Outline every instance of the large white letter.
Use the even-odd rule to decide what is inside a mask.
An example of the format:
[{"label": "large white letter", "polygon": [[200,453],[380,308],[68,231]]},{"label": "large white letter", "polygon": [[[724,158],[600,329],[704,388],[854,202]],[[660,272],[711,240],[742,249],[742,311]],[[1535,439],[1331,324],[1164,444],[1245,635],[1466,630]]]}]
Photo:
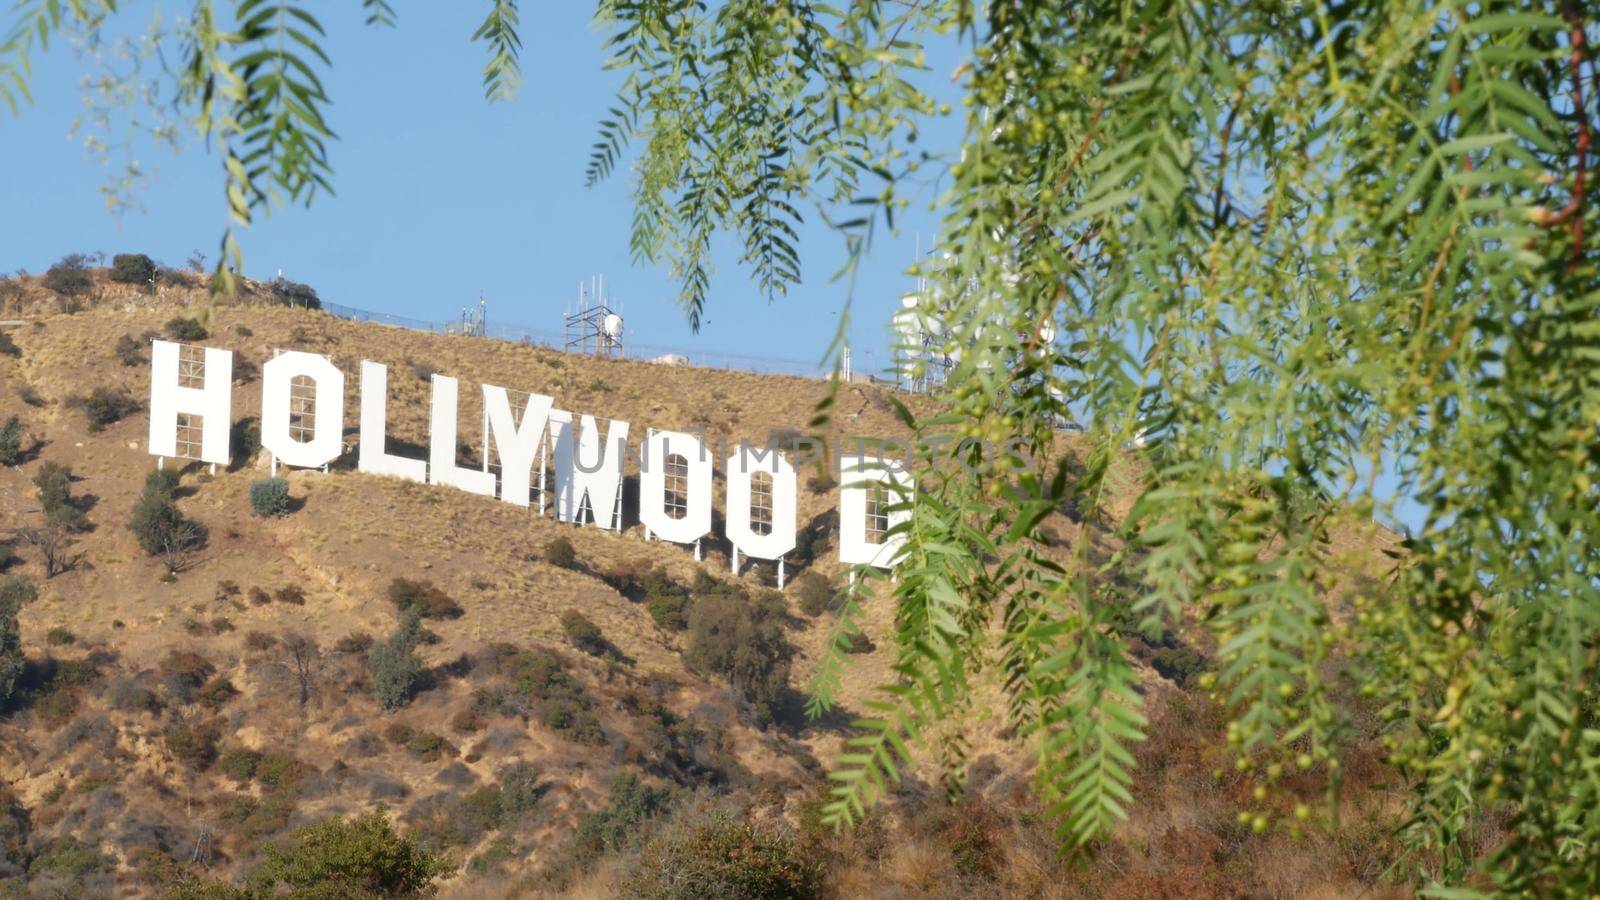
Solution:
[{"label": "large white letter", "polygon": [[[713,463],[698,436],[677,432],[648,430],[640,467],[640,519],[654,535],[671,542],[692,544],[711,529]],[[677,455],[686,460],[687,466],[683,487],[686,507],[682,518],[672,517],[666,507],[666,475],[669,455]]]},{"label": "large white letter", "polygon": [[912,484],[911,476],[898,463],[875,456],[851,455],[841,457],[841,483],[839,509],[841,526],[839,559],[846,564],[868,564],[880,568],[891,568],[903,546],[904,535],[869,541],[868,516],[876,512],[875,531],[881,534],[909,519],[909,511],[903,509],[887,512],[887,507],[908,500]]},{"label": "large white letter", "polygon": [[434,373],[431,380],[432,390],[430,433],[430,479],[432,483],[453,486],[470,493],[494,497],[495,479],[491,472],[462,467],[457,464],[458,384],[456,379]]},{"label": "large white letter", "polygon": [[[261,445],[287,466],[320,467],[336,459],[342,450],[344,391],[344,376],[326,357],[300,351],[285,351],[267,362],[262,369],[263,391],[261,433]],[[294,439],[290,433],[292,379],[306,375],[314,384],[314,419],[311,439],[304,442]]]},{"label": "large white letter", "polygon": [[418,482],[425,482],[427,477],[427,462],[386,453],[387,370],[384,365],[364,360],[361,367],[361,392],[360,441],[358,457],[358,470],[367,473],[396,476]]},{"label": "large white letter", "polygon": [[550,396],[528,394],[520,423],[515,420],[506,388],[483,384],[482,389],[492,444],[501,464],[501,500],[525,507],[530,503],[530,474],[545,431],[553,400]]},{"label": "large white letter", "polygon": [[229,462],[232,354],[229,350],[204,348],[204,382],[202,388],[186,387],[179,384],[180,344],[155,339],[152,343],[151,385],[148,447],[150,454],[165,457],[177,457],[177,418],[179,414],[200,415],[202,419],[200,458],[204,462],[225,464]]},{"label": "large white letter", "polygon": [[[726,536],[739,551],[754,558],[779,559],[794,548],[796,543],[797,486],[796,472],[784,455],[770,447],[765,453],[741,444],[740,450],[726,461],[727,496],[726,523]],[[756,473],[770,476],[770,533],[760,535],[752,527],[752,489]]]},{"label": "large white letter", "polygon": [[570,411],[552,410],[549,415],[554,446],[557,514],[560,521],[575,522],[586,496],[595,522],[605,528],[616,529],[615,511],[621,484],[629,423],[612,419],[602,445],[594,417],[584,414],[575,430]]}]

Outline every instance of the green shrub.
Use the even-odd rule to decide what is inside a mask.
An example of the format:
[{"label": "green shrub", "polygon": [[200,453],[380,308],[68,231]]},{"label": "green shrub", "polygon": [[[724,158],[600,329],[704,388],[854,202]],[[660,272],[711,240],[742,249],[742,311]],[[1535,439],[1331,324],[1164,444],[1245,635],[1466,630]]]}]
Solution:
[{"label": "green shrub", "polygon": [[240,693],[226,676],[216,676],[203,684],[199,690],[197,699],[203,706],[215,710]]},{"label": "green shrub", "polygon": [[284,844],[264,847],[265,861],[249,880],[271,897],[286,888],[292,897],[408,897],[432,893],[434,879],[453,871],[447,860],[420,849],[413,841],[396,833],[384,813],[375,812],[349,819],[333,818],[295,829]]},{"label": "green shrub", "polygon": [[0,331],[0,355],[16,358],[20,358],[22,352],[20,347],[17,345],[9,332]]},{"label": "green shrub", "polygon": [[368,661],[372,692],[381,710],[391,713],[405,706],[412,698],[421,674],[421,662],[414,651],[420,637],[420,621],[416,612],[407,612],[394,632],[386,639],[375,644],[369,652]]},{"label": "green shrub", "polygon": [[113,348],[115,357],[125,366],[138,366],[147,361],[144,355],[144,344],[129,334],[124,333],[117,341]]},{"label": "green shrub", "polygon": [[175,758],[188,763],[197,769],[204,770],[215,760],[216,752],[217,731],[208,723],[200,724],[181,724],[168,729],[164,735],[164,741],[168,750]]},{"label": "green shrub", "polygon": [[69,406],[82,410],[85,414],[91,432],[103,431],[106,427],[142,409],[142,404],[126,391],[120,388],[98,386],[86,395],[73,398],[69,401]]},{"label": "green shrub", "polygon": [[722,676],[750,702],[760,724],[769,724],[779,718],[787,698],[792,646],[783,631],[785,605],[782,596],[765,590],[753,598],[739,588],[714,580],[702,572],[697,580],[697,596],[689,616],[689,640],[684,663],[697,672]]},{"label": "green shrub", "polygon": [[11,466],[19,465],[23,459],[23,451],[24,427],[16,415],[11,415],[0,427],[0,465]]},{"label": "green shrub", "polygon": [[543,555],[546,562],[560,568],[572,569],[577,567],[576,552],[570,540],[564,536],[560,536],[546,544]]},{"label": "green shrub", "polygon": [[642,824],[666,812],[674,799],[672,788],[655,786],[641,780],[630,771],[617,776],[610,786],[607,805],[582,819],[577,830],[575,852],[580,860],[592,860],[608,852],[614,852],[628,846],[630,838],[639,833]]},{"label": "green shrub", "polygon": [[177,473],[166,470],[158,470],[149,476],[130,518],[129,527],[146,553],[162,557],[170,575],[186,565],[188,557],[206,544],[206,532],[202,525],[184,517],[176,505],[175,492],[178,482]]},{"label": "green shrub", "polygon": [[82,531],[89,526],[79,501],[71,495],[72,472],[70,468],[51,462],[45,462],[31,480],[38,490],[38,497],[43,514],[48,522],[61,526],[69,531]]},{"label": "green shrub", "polygon": [[25,660],[22,650],[18,617],[22,606],[36,598],[37,592],[31,580],[22,575],[11,575],[0,581],[0,707],[4,706],[10,698],[25,667]]},{"label": "green shrub", "polygon": [[1159,647],[1152,652],[1150,660],[1152,666],[1158,673],[1180,685],[1187,686],[1206,670],[1207,663],[1204,657],[1187,647]]},{"label": "green shrub", "polygon": [[362,631],[354,631],[337,640],[334,645],[334,651],[342,653],[365,653],[374,645],[374,638],[369,634]]},{"label": "green shrub", "polygon": [[241,784],[249,781],[253,778],[261,756],[258,752],[244,748],[232,748],[220,754],[215,765],[216,769]]},{"label": "green shrub", "polygon": [[195,318],[183,317],[174,317],[167,322],[165,328],[168,335],[175,341],[194,342],[206,340],[209,336],[207,329]]},{"label": "green shrub", "polygon": [[284,477],[268,477],[254,480],[249,487],[249,497],[252,513],[257,516],[270,518],[287,516],[290,511],[289,484]]},{"label": "green shrub", "polygon": [[93,286],[93,280],[89,268],[90,258],[84,254],[74,253],[63,258],[50,266],[40,280],[44,287],[66,298],[74,298],[89,292]]},{"label": "green shrub", "polygon": [[154,261],[145,254],[117,254],[113,258],[109,277],[111,281],[124,284],[149,285],[153,283],[157,274],[157,267]]},{"label": "green shrub", "polygon": [[647,610],[658,627],[671,631],[681,631],[687,628],[689,611],[691,604],[687,591],[680,593],[664,593],[651,596],[647,604]]},{"label": "green shrub", "polygon": [[455,619],[464,614],[464,610],[456,601],[430,582],[396,578],[389,585],[386,592],[387,597],[403,615],[414,613],[423,619]]},{"label": "green shrub", "polygon": [[822,868],[800,853],[793,838],[771,826],[758,825],[719,810],[705,821],[673,826],[647,844],[632,875],[622,885],[621,896],[643,900],[687,900],[710,897],[739,898],[813,898],[822,896]]},{"label": "green shrub", "polygon": [[321,302],[316,291],[308,285],[291,281],[280,277],[269,283],[268,288],[274,300],[286,306],[310,309],[321,309]]},{"label": "green shrub", "polygon": [[584,652],[598,656],[605,655],[610,648],[599,627],[591,620],[576,610],[567,610],[561,615],[560,622],[564,632],[575,647]]},{"label": "green shrub", "polygon": [[800,609],[806,614],[813,617],[820,615],[831,608],[836,593],[833,585],[829,579],[820,573],[808,571],[795,578],[795,591]]},{"label": "green shrub", "polygon": [[46,634],[46,643],[52,646],[65,646],[74,643],[75,637],[71,631],[60,626],[56,626],[49,629]]}]

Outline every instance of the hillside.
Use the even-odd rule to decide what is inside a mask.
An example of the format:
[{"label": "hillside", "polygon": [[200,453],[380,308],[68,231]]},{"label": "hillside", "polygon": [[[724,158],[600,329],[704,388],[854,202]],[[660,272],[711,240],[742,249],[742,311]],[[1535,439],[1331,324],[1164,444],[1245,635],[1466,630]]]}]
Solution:
[{"label": "hillside", "polygon": [[[244,452],[213,476],[197,463],[183,469],[176,504],[207,531],[207,544],[171,576],[127,526],[156,460],[145,451],[147,417],[135,410],[96,430],[80,399],[100,388],[146,399],[149,365],[117,342],[144,340],[202,309],[203,288],[177,281],[149,294],[94,275],[90,288],[70,303],[32,279],[12,298],[14,351],[0,357],[0,419],[16,415],[27,435],[21,464],[0,468],[8,529],[39,522],[36,477],[48,463],[71,467],[71,490],[89,525],[69,538],[76,565],[50,577],[28,541],[13,539],[5,570],[38,586],[19,616],[27,670],[0,722],[0,895],[157,896],[198,879],[243,879],[270,845],[303,824],[382,808],[400,830],[457,866],[441,883],[445,895],[614,894],[650,841],[722,810],[787,839],[822,875],[829,896],[1021,895],[1345,895],[1382,888],[1384,817],[1392,813],[1372,751],[1349,764],[1344,815],[1374,824],[1359,835],[1255,836],[1232,818],[1245,789],[1184,735],[1222,730],[1220,713],[1185,681],[1203,664],[1203,646],[1141,647],[1157,738],[1141,750],[1140,805],[1114,844],[1084,867],[1054,857],[1048,825],[1024,796],[1029,761],[1006,744],[998,718],[968,733],[972,797],[952,807],[942,801],[931,763],[862,830],[836,837],[816,827],[814,801],[845,731],[840,720],[807,725],[791,709],[833,618],[801,603],[807,587],[840,578],[829,522],[834,486],[803,471],[799,515],[803,536],[785,593],[772,593],[764,566],[730,577],[726,543],[711,539],[702,563],[686,548],[643,540],[635,520],[621,535],[567,525],[484,497],[353,472],[361,359],[389,365],[390,446],[425,448],[430,372],[461,380],[460,436],[476,458],[479,382],[552,395],[560,408],[631,421],[636,441],[646,427],[692,429],[756,444],[805,424],[826,388],[822,381],[587,357],[472,337],[417,333],[274,304],[259,286],[213,310],[203,344],[235,350],[234,420],[260,414],[259,369],[277,347],[327,353],[347,376],[346,453],[330,472],[288,472],[293,511],[281,519],[250,515],[249,485],[266,474],[265,454]],[[402,606],[424,608],[419,689],[399,710],[386,714],[373,698],[368,649],[396,631]],[[835,417],[845,435],[886,438],[900,432],[884,387],[851,383],[842,389]],[[713,633],[730,645],[793,646],[791,667],[731,686],[740,646],[716,646]],[[889,675],[889,648],[863,646],[842,693],[848,711]],[[1357,572],[1385,535],[1354,525],[1335,543]],[[868,637],[882,644],[893,610],[869,603]],[[1078,527],[1059,514],[1047,526],[1066,544]]]}]

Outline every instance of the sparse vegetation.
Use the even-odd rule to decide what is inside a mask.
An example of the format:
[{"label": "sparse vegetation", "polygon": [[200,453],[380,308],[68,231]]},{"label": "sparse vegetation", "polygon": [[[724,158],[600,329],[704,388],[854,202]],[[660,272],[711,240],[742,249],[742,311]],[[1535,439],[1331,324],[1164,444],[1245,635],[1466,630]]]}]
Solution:
[{"label": "sparse vegetation", "polygon": [[458,619],[464,612],[463,608],[451,597],[430,582],[396,578],[388,586],[386,596],[396,607],[402,615],[414,614],[422,619]]},{"label": "sparse vegetation", "polygon": [[13,358],[19,358],[22,352],[20,347],[16,343],[10,332],[4,331],[0,331],[0,356],[5,356]]},{"label": "sparse vegetation", "polygon": [[69,405],[83,411],[86,417],[90,431],[98,432],[143,408],[142,404],[124,389],[104,386],[98,386],[87,394],[72,398]]},{"label": "sparse vegetation", "polygon": [[249,499],[252,513],[259,517],[274,518],[287,516],[290,511],[289,485],[287,479],[280,477],[268,477],[254,480],[249,486]]}]

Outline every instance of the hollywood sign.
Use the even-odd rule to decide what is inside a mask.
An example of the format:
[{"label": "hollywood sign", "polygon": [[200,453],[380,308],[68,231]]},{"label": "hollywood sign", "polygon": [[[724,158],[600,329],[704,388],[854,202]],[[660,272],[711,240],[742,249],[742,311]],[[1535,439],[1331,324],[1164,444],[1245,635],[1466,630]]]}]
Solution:
[{"label": "hollywood sign", "polygon": [[[387,451],[387,366],[364,360],[360,367],[358,471],[448,487],[526,508],[537,495],[540,514],[546,511],[546,465],[553,455],[554,511],[559,521],[621,531],[624,464],[630,456],[628,421],[610,420],[603,439],[595,416],[556,409],[551,397],[482,383],[484,419],[481,469],[458,464],[458,382],[454,377],[432,374],[428,459],[418,459]],[[170,457],[226,465],[230,459],[233,354],[229,350],[153,340],[148,451],[161,462]],[[344,452],[345,376],[327,356],[303,351],[281,351],[261,367],[260,441],[274,465],[324,469]],[[637,514],[646,536],[694,547],[698,559],[701,541],[711,530],[714,465],[702,434],[648,429],[637,454],[640,499]],[[732,568],[738,572],[740,555],[777,562],[781,588],[786,555],[796,547],[798,486],[795,467],[778,447],[755,448],[743,442],[723,461],[726,483],[725,538],[732,544]],[[888,531],[908,515],[888,498],[910,489],[910,476],[898,462],[864,452],[839,455],[840,562],[889,568],[904,540]]]}]

